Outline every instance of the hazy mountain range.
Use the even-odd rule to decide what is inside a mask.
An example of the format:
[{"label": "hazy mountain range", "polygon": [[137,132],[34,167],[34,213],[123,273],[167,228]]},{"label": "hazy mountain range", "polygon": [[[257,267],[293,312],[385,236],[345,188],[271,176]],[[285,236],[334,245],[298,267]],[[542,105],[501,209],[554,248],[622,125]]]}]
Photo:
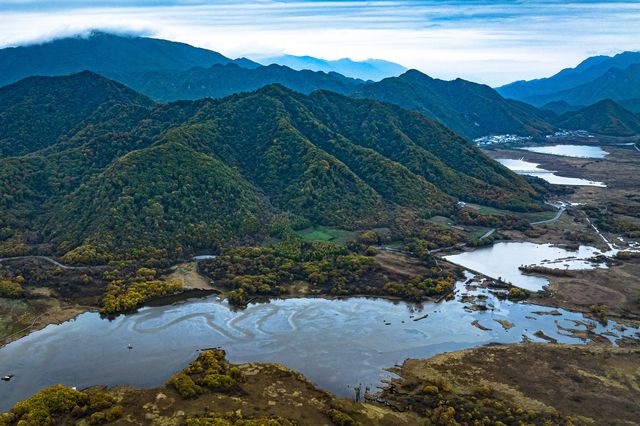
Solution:
[{"label": "hazy mountain range", "polygon": [[606,56],[595,56],[587,59],[574,68],[565,69],[553,76],[536,80],[515,82],[495,89],[504,97],[519,100],[541,107],[551,102],[563,101],[572,106],[587,106],[606,99],[611,99],[622,104],[636,112],[640,112],[638,105],[640,105],[640,52],[624,52],[612,57]]},{"label": "hazy mountain range", "polygon": [[[194,48],[184,44],[141,37],[127,37],[102,33],[95,33],[89,36],[57,40],[45,44],[0,50],[0,73],[3,82],[10,82],[31,75],[62,75],[87,69],[99,73],[124,84],[158,101],[167,102],[186,99],[218,98],[237,93],[253,91],[268,84],[277,83],[305,94],[321,89],[351,96],[382,100],[415,110],[439,121],[468,138],[492,134],[513,133],[540,136],[551,131],[553,127],[544,121],[542,113],[527,105],[504,99],[490,87],[461,80],[447,81],[434,79],[414,70],[375,83],[348,77],[336,72],[297,70],[281,65],[262,66],[245,58],[233,60],[215,52]],[[344,66],[356,64],[348,61],[339,61]],[[312,61],[307,58],[302,62]]]},{"label": "hazy mountain range", "polygon": [[276,64],[283,65],[296,70],[307,70],[339,73],[345,76],[365,80],[379,81],[384,78],[397,76],[408,70],[400,64],[378,59],[370,59],[362,61],[354,61],[348,58],[344,58],[337,60],[328,60],[307,56],[282,55],[280,56],[261,59],[256,61],[265,65]]},{"label": "hazy mountain range", "polygon": [[[4,84],[35,75],[62,75],[85,70],[91,70],[117,81],[157,101],[164,102],[224,97],[236,93],[251,92],[269,84],[277,83],[303,94],[309,94],[316,90],[326,90],[353,97],[380,100],[419,112],[438,121],[467,138],[474,138],[492,134],[507,134],[529,135],[538,138],[554,131],[558,126],[581,122],[577,120],[568,121],[558,116],[579,110],[604,99],[614,99],[626,108],[637,111],[639,94],[638,73],[640,65],[631,64],[639,57],[631,52],[611,58],[599,57],[589,59],[574,69],[564,70],[551,78],[527,82],[518,82],[497,89],[508,96],[526,95],[526,100],[534,99],[540,109],[519,100],[505,98],[488,86],[459,79],[447,81],[432,78],[416,70],[411,70],[374,82],[349,77],[337,72],[298,70],[282,65],[263,66],[246,58],[230,59],[216,52],[170,41],[139,37],[133,37],[95,32],[86,37],[72,37],[41,44],[0,50],[0,82]],[[364,64],[351,61],[324,61],[309,57],[286,57],[300,67],[315,63],[317,68],[324,66],[354,66],[364,70]],[[601,123],[608,121],[630,122],[629,117],[621,108],[606,108],[609,119],[600,119]],[[373,61],[367,67],[373,64],[398,72],[401,68]],[[555,90],[563,86],[563,91],[540,95],[535,93]],[[633,125],[621,125],[620,129],[634,129]],[[608,67],[629,65],[625,70]],[[597,126],[601,129],[615,128],[610,126]]]}]

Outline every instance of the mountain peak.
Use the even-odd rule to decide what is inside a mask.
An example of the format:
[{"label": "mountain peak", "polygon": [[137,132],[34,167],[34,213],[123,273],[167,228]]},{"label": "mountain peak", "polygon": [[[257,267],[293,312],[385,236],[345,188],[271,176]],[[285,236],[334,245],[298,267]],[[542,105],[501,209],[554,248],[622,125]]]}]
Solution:
[{"label": "mountain peak", "polygon": [[158,39],[99,31],[95,31],[86,36],[81,35],[53,40],[42,44],[0,49],[0,86],[14,82],[31,75],[46,75],[51,76],[75,73],[88,69],[109,76],[123,73],[156,71],[161,70],[186,70],[198,66],[207,68],[215,64],[225,64],[233,60],[213,51],[194,47],[187,44]]},{"label": "mountain peak", "polygon": [[603,99],[594,104],[575,111],[568,112],[560,116],[556,123],[558,127],[573,130],[586,130],[593,133],[614,136],[631,136],[640,134],[640,118],[611,99]]},{"label": "mountain peak", "polygon": [[[567,68],[550,77],[527,81],[517,81],[495,89],[505,97],[523,101],[537,106],[541,106],[553,101],[564,100],[573,105],[589,105],[607,97],[613,97],[615,101],[625,99],[617,97],[613,91],[600,85],[600,87],[582,87],[593,83],[595,84],[605,76],[610,76],[614,73],[619,76],[636,64],[640,64],[640,52],[627,51],[611,56],[596,56],[588,58],[573,68]],[[616,88],[615,91],[625,91],[621,88]],[[627,98],[635,96],[628,94]]]}]

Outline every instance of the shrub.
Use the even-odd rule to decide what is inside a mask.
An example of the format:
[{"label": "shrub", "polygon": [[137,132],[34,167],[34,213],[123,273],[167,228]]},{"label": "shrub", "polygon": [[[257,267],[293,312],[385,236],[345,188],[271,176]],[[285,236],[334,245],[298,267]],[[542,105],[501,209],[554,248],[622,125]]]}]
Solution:
[{"label": "shrub", "polygon": [[211,413],[204,417],[200,417],[188,418],[186,422],[186,426],[281,426],[288,425],[291,423],[278,417],[250,419],[246,419],[238,412],[225,413],[227,414]]},{"label": "shrub", "polygon": [[607,320],[606,315],[608,310],[608,306],[604,304],[594,304],[590,306],[590,311],[594,314],[603,325],[606,325],[608,321]]},{"label": "shrub", "polygon": [[46,426],[54,424],[54,420],[52,416],[55,414],[66,414],[71,412],[76,406],[86,404],[89,397],[84,393],[62,385],[55,385],[44,389],[34,395],[28,399],[17,403],[11,411],[15,416],[20,426]]},{"label": "shrub", "polygon": [[199,383],[204,386],[212,390],[224,390],[230,388],[237,383],[231,376],[224,374],[207,374]]},{"label": "shrub", "polygon": [[108,285],[102,303],[103,307],[101,312],[109,314],[131,311],[146,301],[154,297],[162,296],[177,292],[182,288],[181,282],[173,281],[163,281],[155,280],[153,281],[140,281],[127,284],[123,281],[115,281]]},{"label": "shrub", "polygon": [[202,393],[202,388],[196,384],[190,376],[182,372],[175,375],[171,378],[169,382],[183,398],[194,398]]},{"label": "shrub", "polygon": [[332,422],[336,426],[355,426],[356,422],[352,418],[346,414],[338,410],[334,409],[330,409],[327,413]]},{"label": "shrub", "polygon": [[437,386],[431,385],[427,385],[423,387],[423,393],[430,395],[436,395],[439,393],[439,389]]},{"label": "shrub", "polygon": [[526,290],[515,287],[511,287],[508,294],[508,299],[513,301],[517,301],[526,299],[529,295],[530,294]]},{"label": "shrub", "polygon": [[115,398],[106,391],[97,391],[89,396],[90,400],[89,401],[89,406],[88,408],[92,411],[97,411],[105,409],[111,407],[115,402]]},{"label": "shrub", "polygon": [[23,292],[21,285],[16,282],[4,279],[0,279],[0,297],[15,298],[20,297]]},{"label": "shrub", "polygon": [[106,410],[97,412],[92,414],[89,419],[89,425],[100,425],[110,423],[124,416],[124,409],[120,406],[114,406]]}]

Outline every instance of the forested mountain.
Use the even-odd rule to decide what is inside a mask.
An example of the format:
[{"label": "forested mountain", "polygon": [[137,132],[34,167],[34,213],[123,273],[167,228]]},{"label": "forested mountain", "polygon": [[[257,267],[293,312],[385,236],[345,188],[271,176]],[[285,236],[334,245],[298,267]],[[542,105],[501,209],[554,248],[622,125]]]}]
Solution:
[{"label": "forested mountain", "polygon": [[552,101],[539,108],[544,111],[550,111],[557,115],[561,115],[572,111],[576,111],[584,107],[582,106],[577,106],[571,105],[564,101],[560,100],[561,101]]},{"label": "forested mountain", "polygon": [[473,138],[491,134],[514,134],[540,136],[551,132],[553,127],[545,121],[545,115],[535,108],[523,103],[502,98],[497,92],[488,86],[474,83],[460,79],[449,81],[434,79],[416,70],[411,70],[398,77],[385,79],[379,82],[362,86],[351,94],[357,97],[377,99],[420,112],[443,123],[448,127],[469,138]]},{"label": "forested mountain", "polygon": [[640,96],[639,98],[635,98],[619,100],[617,103],[624,107],[624,108],[637,114],[640,114]]},{"label": "forested mountain", "polygon": [[556,125],[561,128],[579,130],[586,130],[593,133],[614,136],[631,136],[640,134],[640,117],[624,108],[611,100],[607,99],[579,110],[565,113],[556,120]]},{"label": "forested mountain", "polygon": [[401,65],[388,61],[377,59],[370,59],[362,61],[354,61],[348,58],[336,60],[328,60],[307,56],[282,55],[282,56],[267,58],[258,61],[266,65],[273,64],[283,65],[296,70],[307,70],[339,73],[345,76],[358,79],[378,81],[384,78],[389,77],[397,76],[408,70]]},{"label": "forested mountain", "polygon": [[[0,159],[0,254],[19,253],[36,249],[65,255],[68,261],[105,261],[113,258],[178,257],[201,249],[213,250],[235,239],[264,237],[271,223],[292,222],[330,225],[351,228],[389,225],[398,209],[426,215],[449,210],[457,198],[515,210],[541,209],[540,196],[526,181],[490,159],[458,135],[422,115],[376,101],[353,99],[323,90],[306,96],[277,85],[216,100],[182,101],[169,104],[155,104],[119,84],[89,72],[69,76],[29,78],[3,89],[3,96],[19,100],[35,118],[98,98],[92,92],[102,93],[103,104],[71,114],[60,114],[55,123],[20,121],[11,129],[0,126],[0,138],[21,147],[20,155]],[[31,136],[49,134],[45,141]]]},{"label": "forested mountain", "polygon": [[489,134],[500,134],[509,133],[539,136],[551,132],[554,128],[545,121],[545,114],[526,104],[504,99],[490,87],[462,80],[446,81],[434,79],[415,70],[373,84],[345,77],[336,73],[313,72],[308,70],[296,71],[284,66],[274,65],[250,69],[242,68],[235,64],[213,65],[209,68],[195,68],[185,71],[111,74],[113,78],[158,101],[172,101],[182,99],[218,98],[237,93],[255,90],[268,84],[277,83],[302,93],[309,93],[315,90],[324,89],[360,98],[377,99],[417,111],[442,123],[466,137],[473,138]]},{"label": "forested mountain", "polygon": [[[213,51],[194,47],[187,44],[152,38],[132,36],[125,36],[100,32],[93,32],[88,35],[64,38],[43,43],[10,48],[0,49],[0,86],[8,84],[29,76],[49,76],[64,75],[89,70],[106,75],[122,72],[137,72],[167,70],[187,70],[194,67],[209,67],[215,64],[227,64],[233,60]],[[256,65],[243,57],[238,63],[244,66]]]},{"label": "forested mountain", "polygon": [[[640,52],[623,52],[612,57],[606,56],[595,56],[587,59],[574,68],[566,68],[553,76],[529,81],[518,81],[495,89],[504,97],[523,101],[537,105],[543,105],[551,101],[561,99],[545,96],[571,89],[592,81],[604,75],[610,70],[615,68],[623,70],[634,64],[640,63]],[[577,105],[591,104],[605,98],[601,98],[586,102],[576,102]]]},{"label": "forested mountain", "polygon": [[538,96],[528,98],[528,101],[535,105],[545,102],[561,100],[571,105],[590,105],[605,99],[611,99],[615,101],[622,101],[640,98],[640,63],[629,66],[625,69],[613,68],[594,80],[579,86],[564,91]]},{"label": "forested mountain", "polygon": [[[132,125],[127,119],[138,120],[154,102],[148,98],[118,83],[104,79],[96,79],[95,73],[83,72],[73,77],[74,90],[70,90],[68,79],[59,78],[47,79],[34,77],[0,88],[0,158],[24,154],[35,151],[55,143],[60,136],[68,133],[77,127],[84,127],[91,123],[102,124],[108,123],[112,131]],[[80,98],[74,91],[84,94]]]},{"label": "forested mountain", "polygon": [[[164,102],[224,97],[236,93],[249,92],[270,84],[276,83],[305,94],[321,88],[347,95],[384,101],[417,111],[437,120],[466,137],[473,138],[491,134],[509,133],[538,136],[551,132],[552,128],[545,120],[545,114],[528,105],[504,99],[490,87],[462,80],[446,81],[434,79],[415,70],[374,83],[347,77],[339,73],[305,70],[297,71],[289,67],[277,65],[263,66],[244,57],[234,61],[215,52],[165,40],[140,37],[129,37],[96,32],[87,37],[74,37],[52,41],[44,44],[4,49],[0,49],[0,85],[26,76],[41,75],[61,75],[84,70],[93,71],[124,84],[155,100]],[[339,69],[344,71],[374,67],[376,72],[400,72],[400,66],[380,61],[357,63],[345,60],[324,62],[310,57],[290,57],[296,67],[304,68],[306,64],[315,69]]]},{"label": "forested mountain", "polygon": [[326,89],[341,93],[348,93],[365,82],[349,78],[336,73],[313,72],[308,70],[298,71],[281,65],[259,66],[249,69],[233,63],[222,65],[214,65],[208,68],[197,67],[186,71],[162,71],[138,73],[111,73],[110,77],[154,99],[161,101],[168,101],[209,98],[220,98],[236,93],[253,91],[269,84],[277,83],[302,93],[309,93],[318,89]]}]

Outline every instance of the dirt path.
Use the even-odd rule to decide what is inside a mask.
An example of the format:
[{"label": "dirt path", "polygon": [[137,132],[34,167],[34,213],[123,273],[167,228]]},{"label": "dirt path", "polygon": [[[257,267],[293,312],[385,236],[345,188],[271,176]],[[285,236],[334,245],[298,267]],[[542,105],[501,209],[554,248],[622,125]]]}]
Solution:
[{"label": "dirt path", "polygon": [[375,257],[375,261],[384,269],[400,276],[411,277],[418,275],[425,274],[428,272],[428,268],[417,259],[411,257],[401,252],[381,250]]}]

